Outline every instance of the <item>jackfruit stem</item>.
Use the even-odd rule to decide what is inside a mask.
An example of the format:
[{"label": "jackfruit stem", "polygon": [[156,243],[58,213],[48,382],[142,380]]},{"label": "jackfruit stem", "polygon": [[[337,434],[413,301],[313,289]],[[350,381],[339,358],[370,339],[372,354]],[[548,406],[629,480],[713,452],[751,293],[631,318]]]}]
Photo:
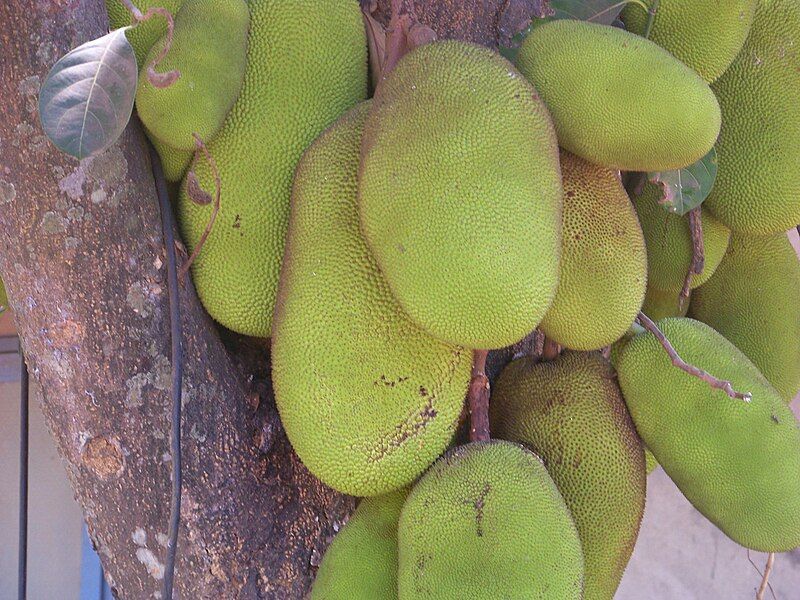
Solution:
[{"label": "jackfruit stem", "polygon": [[542,360],[547,361],[551,361],[556,359],[560,355],[561,349],[560,345],[553,340],[546,337],[544,343],[542,354]]},{"label": "jackfruit stem", "polygon": [[163,17],[167,22],[167,30],[164,46],[156,57],[148,67],[147,71],[148,75],[148,79],[153,86],[159,88],[163,88],[167,87],[176,81],[180,76],[180,72],[176,70],[160,73],[156,72],[155,68],[167,54],[172,45],[174,26],[174,20],[172,14],[166,8],[160,7],[151,7],[143,14],[132,2],[132,0],[121,0],[131,14],[136,24],[146,21],[157,15]]},{"label": "jackfruit stem", "polygon": [[765,593],[768,585],[774,598],[774,592],[769,584],[769,578],[773,568],[775,560],[775,552],[770,552],[768,557],[761,583],[756,596],[756,600],[764,600]]},{"label": "jackfruit stem", "polygon": [[640,312],[636,320],[641,326],[654,335],[669,356],[673,365],[679,368],[685,372],[698,378],[706,382],[713,388],[722,390],[731,398],[736,399],[740,399],[746,402],[751,402],[752,394],[748,392],[742,393],[734,390],[731,382],[718,379],[705,371],[687,363],[680,357],[665,335],[652,320],[647,317],[644,313]]},{"label": "jackfruit stem", "polygon": [[652,4],[648,10],[648,19],[644,33],[643,37],[648,38],[651,32],[653,26],[654,20],[658,10],[659,6],[660,0],[652,0]]},{"label": "jackfruit stem", "polygon": [[692,280],[694,275],[702,275],[705,261],[701,209],[698,205],[688,213],[688,222],[692,244],[692,259],[685,278],[684,285],[679,296],[679,306],[682,310],[686,302],[689,299]]},{"label": "jackfruit stem", "polygon": [[536,329],[526,337],[512,346],[513,355],[511,359],[517,359],[525,356],[529,357],[536,363],[540,362],[544,348],[545,336],[540,330]]},{"label": "jackfruit stem", "polygon": [[485,367],[488,350],[475,350],[473,356],[472,374],[468,392],[468,401],[470,416],[470,429],[469,438],[471,442],[490,441],[490,435],[489,416],[490,384],[485,372]]}]

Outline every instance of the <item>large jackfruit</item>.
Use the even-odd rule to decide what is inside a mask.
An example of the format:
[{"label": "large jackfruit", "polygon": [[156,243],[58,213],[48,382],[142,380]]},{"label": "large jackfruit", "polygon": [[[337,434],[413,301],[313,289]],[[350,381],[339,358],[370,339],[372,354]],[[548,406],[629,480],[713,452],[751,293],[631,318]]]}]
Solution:
[{"label": "large jackfruit", "polygon": [[[189,151],[195,149],[195,133],[205,142],[209,142],[219,130],[238,95],[245,72],[249,23],[249,11],[245,0],[185,0],[175,19],[174,33],[170,50],[155,70],[160,73],[176,70],[180,73],[179,78],[166,88],[157,88],[150,82],[144,66],[140,75],[136,96],[137,113],[150,134],[175,149]],[[150,50],[145,63],[150,64],[164,48],[166,37],[162,37]]]},{"label": "large jackfruit", "polygon": [[800,545],[800,425],[785,402],[747,357],[720,334],[701,322],[685,318],[668,318],[657,323],[685,362],[733,384],[734,389],[753,394],[750,402],[730,398],[724,391],[712,388],[708,383],[675,367],[653,334],[639,334],[624,346],[616,363],[620,386],[638,432],[657,460],[691,503],[733,540],[746,547],[767,552],[787,551]]},{"label": "large jackfruit", "polygon": [[560,248],[561,184],[556,140],[547,111],[528,82],[499,53],[456,40],[424,45],[405,56],[379,87],[365,129],[359,187],[359,207],[363,232],[396,298],[413,320],[440,339],[474,348],[498,348],[518,342],[535,328],[552,302],[557,284]]},{"label": "large jackfruit", "polygon": [[517,61],[519,69],[535,86],[551,113],[561,146],[571,152],[603,166],[635,171],[660,171],[684,167],[697,161],[710,151],[718,136],[720,125],[719,106],[711,90],[698,74],[651,41],[615,27],[572,20],[556,20],[533,29],[521,46]]},{"label": "large jackfruit", "polygon": [[727,252],[715,274],[708,282],[695,291],[690,307],[690,316],[708,324],[728,339],[755,364],[786,401],[790,401],[800,389],[800,263],[786,234],[780,233],[769,236],[733,235]]},{"label": "large jackfruit", "polygon": [[470,377],[472,357],[470,351],[435,340],[411,322],[393,298],[360,233],[356,203],[356,183],[361,133],[368,105],[364,103],[343,117],[312,145],[298,166],[292,202],[292,216],[275,318],[272,345],[272,375],[277,406],[290,443],[309,470],[329,486],[354,496],[380,495],[414,481],[444,450],[454,436]]},{"label": "large jackfruit", "polygon": [[520,446],[502,440],[469,444],[451,450],[435,464],[413,488],[402,510],[398,530],[399,558],[399,600],[461,600],[465,599],[482,600],[536,598],[562,600],[582,598],[583,558],[577,531],[562,497],[539,459]]},{"label": "large jackfruit", "polygon": [[[303,149],[343,112],[365,97],[367,89],[366,39],[358,2],[354,0],[254,0],[250,1],[251,22],[246,70],[242,90],[221,130],[208,147],[218,166],[221,179],[221,208],[212,231],[192,267],[193,280],[205,308],[220,324],[241,334],[262,337],[269,335],[288,221],[292,176]],[[191,252],[207,227],[214,206],[194,204],[183,186],[178,207],[182,233]],[[213,194],[214,178],[206,161],[199,161],[195,172],[203,189]]]},{"label": "large jackfruit", "polygon": [[718,172],[714,187],[704,205],[733,231],[761,235],[786,231],[800,223],[800,106],[797,92],[800,88],[800,6],[796,0],[760,0],[750,35],[742,51],[728,70],[713,86],[722,107],[723,125],[717,148]]},{"label": "large jackfruit", "polygon": [[309,600],[394,600],[398,599],[397,580],[398,559],[397,540],[398,523],[402,507],[408,494],[408,489],[403,489],[382,496],[363,499],[342,530],[336,536],[326,552],[316,577]]},{"label": "large jackfruit", "polygon": [[[746,39],[752,22],[757,0],[660,0],[650,33],[649,38],[695,70],[708,82],[713,82],[724,73],[741,49]],[[627,4],[622,15],[628,30],[643,36],[648,18],[647,12],[639,5]],[[651,8],[654,0],[644,0]]]},{"label": "large jackfruit", "polygon": [[501,438],[523,444],[541,458],[569,508],[581,539],[585,563],[585,581],[584,596],[586,600],[610,600],[614,595],[635,545],[645,505],[646,474],[643,447],[626,407],[612,367],[599,353],[566,352],[552,362],[536,362],[528,357],[515,360],[504,369],[492,391],[491,414],[492,432]]},{"label": "large jackfruit", "polygon": [[[669,213],[658,204],[661,193],[660,186],[648,182],[640,196],[635,198],[634,203],[644,235],[647,251],[649,285],[664,291],[671,290],[678,292],[682,289],[693,258],[693,248],[691,234],[687,217]],[[730,230],[705,209],[701,209],[701,216],[705,262],[702,274],[692,274],[691,285],[692,290],[701,285],[711,277],[725,254],[730,237]]]},{"label": "large jackfruit", "polygon": [[559,283],[554,301],[539,327],[546,335],[565,347],[582,350],[593,350],[609,345],[625,334],[641,308],[647,280],[647,258],[644,238],[635,212],[617,174],[612,170],[595,165],[562,150],[561,159],[564,193],[562,247]]},{"label": "large jackfruit", "polygon": [[[138,65],[140,69],[145,66],[145,57],[150,49],[167,31],[167,20],[160,15],[156,15],[144,22],[138,24],[125,34],[134,50]],[[132,16],[121,0],[104,0],[109,18],[110,28],[115,29],[132,24]],[[164,8],[174,17],[185,0],[133,0],[133,4],[145,14],[149,8]]]}]

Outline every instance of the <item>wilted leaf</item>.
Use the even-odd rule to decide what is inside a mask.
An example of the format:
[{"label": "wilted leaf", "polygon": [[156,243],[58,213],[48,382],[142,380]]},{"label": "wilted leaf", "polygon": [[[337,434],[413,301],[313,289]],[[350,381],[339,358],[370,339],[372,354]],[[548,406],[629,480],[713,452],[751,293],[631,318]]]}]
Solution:
[{"label": "wilted leaf", "polygon": [[707,155],[695,163],[683,169],[663,172],[648,173],[649,181],[662,185],[663,195],[660,203],[668,212],[683,215],[702,204],[712,190],[717,174],[717,161],[716,152],[714,147]]},{"label": "wilted leaf", "polygon": [[122,133],[130,118],[133,108],[138,76],[138,70],[134,52],[125,35],[126,27],[115,30],[100,38],[86,43],[72,50],[55,64],[44,81],[39,95],[39,113],[45,134],[62,151],[80,159],[99,153],[114,143]]}]

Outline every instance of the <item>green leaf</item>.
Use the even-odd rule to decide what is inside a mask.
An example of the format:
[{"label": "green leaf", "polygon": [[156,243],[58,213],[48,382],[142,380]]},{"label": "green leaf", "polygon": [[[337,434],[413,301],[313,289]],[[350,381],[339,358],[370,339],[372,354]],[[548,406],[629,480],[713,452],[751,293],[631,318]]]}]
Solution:
[{"label": "green leaf", "polygon": [[717,159],[716,152],[713,147],[707,155],[692,165],[679,170],[660,172],[648,173],[648,180],[653,183],[662,185],[663,195],[660,203],[664,209],[671,213],[684,215],[693,209],[701,205],[711,192],[717,175]]}]

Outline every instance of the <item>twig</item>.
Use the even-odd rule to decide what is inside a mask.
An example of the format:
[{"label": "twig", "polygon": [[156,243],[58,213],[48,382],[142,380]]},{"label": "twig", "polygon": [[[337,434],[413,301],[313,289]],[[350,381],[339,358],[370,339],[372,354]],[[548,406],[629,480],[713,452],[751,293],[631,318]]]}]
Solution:
[{"label": "twig", "polygon": [[560,355],[561,349],[558,343],[553,340],[549,338],[545,337],[541,359],[545,361],[551,361],[556,359]]},{"label": "twig", "polygon": [[485,373],[485,367],[488,351],[484,350],[475,350],[473,357],[472,375],[468,392],[468,402],[470,414],[470,431],[469,438],[471,442],[490,441],[489,410],[490,388],[489,380]]},{"label": "twig", "polygon": [[767,587],[769,586],[774,598],[774,592],[769,584],[769,580],[774,564],[776,556],[774,552],[769,553],[769,554],[760,586],[756,595],[756,600],[763,600]]},{"label": "twig", "polygon": [[652,0],[652,4],[648,11],[648,19],[644,33],[643,37],[648,38],[651,32],[655,17],[657,13],[659,6],[660,0]]},{"label": "twig", "polygon": [[160,208],[166,256],[170,317],[171,353],[171,401],[172,405],[171,426],[172,486],[168,535],[162,597],[163,600],[172,600],[174,576],[180,518],[182,485],[181,428],[181,408],[183,363],[182,348],[182,330],[176,254],[175,249],[174,228],[166,181],[159,156],[152,144],[148,143],[150,157]]},{"label": "twig", "polygon": [[132,2],[132,0],[122,0],[123,4],[128,10],[137,24],[147,20],[157,15],[163,17],[167,22],[167,32],[164,45],[159,53],[148,67],[147,71],[148,79],[153,86],[157,88],[165,88],[171,85],[180,77],[180,72],[176,70],[169,71],[164,73],[159,73],[155,71],[155,67],[160,63],[170,50],[173,41],[174,21],[172,14],[166,9],[162,7],[151,7],[143,14]]},{"label": "twig", "polygon": [[20,434],[19,467],[18,548],[18,600],[25,600],[27,596],[27,580],[28,518],[29,432],[29,375],[23,351],[20,347],[19,354],[21,363],[20,374]]},{"label": "twig", "polygon": [[692,246],[692,258],[679,298],[679,307],[682,309],[690,294],[692,281],[695,275],[702,275],[705,264],[704,246],[701,209],[698,205],[688,213],[688,220]]},{"label": "twig", "polygon": [[[750,555],[750,549],[746,549],[747,560],[758,574],[763,580],[764,574],[761,570],[755,563],[752,559]],[[773,599],[777,600],[772,584],[768,582],[767,585],[772,595]]]},{"label": "twig", "polygon": [[641,326],[654,335],[669,356],[673,365],[690,374],[706,382],[713,388],[722,390],[731,398],[744,400],[746,402],[750,402],[752,396],[750,392],[745,393],[741,393],[734,390],[731,381],[719,380],[705,371],[687,363],[681,358],[664,334],[651,319],[641,312],[640,312],[636,319]]}]

